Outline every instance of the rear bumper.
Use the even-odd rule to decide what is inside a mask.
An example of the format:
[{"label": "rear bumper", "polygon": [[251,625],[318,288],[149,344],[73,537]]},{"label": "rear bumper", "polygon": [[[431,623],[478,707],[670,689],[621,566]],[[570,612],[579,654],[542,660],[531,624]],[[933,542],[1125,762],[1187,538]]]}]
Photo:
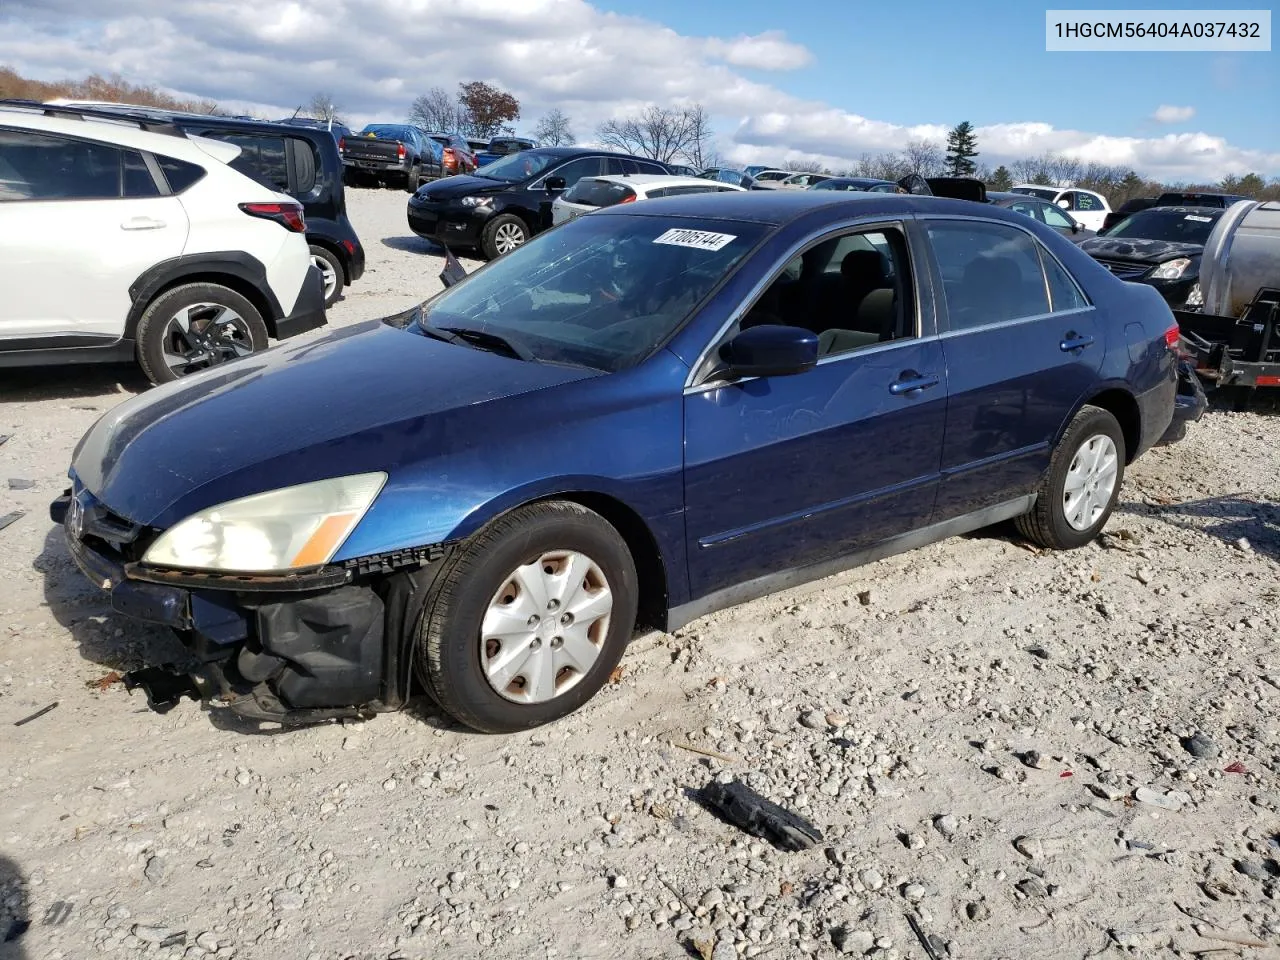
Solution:
[{"label": "rear bumper", "polygon": [[1200,420],[1207,409],[1208,401],[1203,387],[1192,365],[1185,361],[1181,361],[1178,370],[1178,385],[1172,420],[1159,441],[1159,445],[1167,445],[1184,439],[1191,424]]},{"label": "rear bumper", "polygon": [[318,267],[310,266],[293,310],[289,315],[275,321],[274,337],[281,340],[298,335],[325,325],[327,321],[324,300],[323,279]]},{"label": "rear bumper", "polygon": [[[188,696],[250,719],[295,724],[365,716],[401,708],[408,695],[407,624],[416,624],[421,594],[409,580],[420,573],[399,572],[375,581],[361,572],[393,564],[389,559],[331,567],[295,577],[222,577],[153,568],[127,560],[110,544],[84,532],[93,499],[83,488],[65,494],[50,505],[50,517],[63,526],[71,556],[83,573],[109,595],[112,608],[126,617],[175,629],[189,656],[188,663],[147,668],[125,676],[125,685],[145,691],[151,708],[163,713]],[[423,568],[430,568],[444,553],[419,555]]]},{"label": "rear bumper", "polygon": [[371,173],[383,173],[408,174],[410,167],[409,160],[374,159],[366,158],[344,158],[344,165],[352,170],[363,171]]}]

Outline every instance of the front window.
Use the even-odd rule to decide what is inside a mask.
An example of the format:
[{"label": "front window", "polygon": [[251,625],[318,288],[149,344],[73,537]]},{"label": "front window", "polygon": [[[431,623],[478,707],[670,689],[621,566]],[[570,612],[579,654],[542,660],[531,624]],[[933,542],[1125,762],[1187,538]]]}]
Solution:
[{"label": "front window", "polygon": [[492,162],[481,168],[477,175],[487,178],[510,183],[516,183],[531,179],[545,172],[551,167],[562,160],[561,156],[531,150],[514,153]]},{"label": "front window", "polygon": [[762,181],[779,181],[787,179],[793,175],[782,171],[764,171],[755,175],[756,179]]},{"label": "front window", "polygon": [[1056,200],[1060,191],[1052,188],[1032,186],[1021,186],[1012,188],[1011,192],[1037,197],[1052,202]]},{"label": "front window", "polygon": [[758,223],[705,219],[607,215],[576,218],[497,259],[424,305],[420,326],[481,332],[502,337],[524,349],[536,361],[576,364],[614,373],[640,362],[668,339],[719,282],[732,273],[771,227]]},{"label": "front window", "polygon": [[1220,215],[1220,211],[1188,212],[1184,210],[1150,209],[1126,218],[1105,233],[1108,238],[1129,238],[1195,244],[1203,245],[1207,240],[1214,224]]}]

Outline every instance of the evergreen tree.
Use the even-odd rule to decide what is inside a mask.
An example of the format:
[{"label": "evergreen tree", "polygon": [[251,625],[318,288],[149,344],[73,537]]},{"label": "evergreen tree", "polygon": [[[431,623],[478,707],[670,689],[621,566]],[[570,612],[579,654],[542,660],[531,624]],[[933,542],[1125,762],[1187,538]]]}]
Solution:
[{"label": "evergreen tree", "polygon": [[976,168],[972,158],[978,156],[976,135],[970,122],[965,120],[951,130],[947,139],[946,165],[948,176],[963,177],[971,176]]},{"label": "evergreen tree", "polygon": [[1013,180],[1009,170],[1003,165],[999,165],[992,175],[988,186],[994,191],[1008,191],[1013,185]]}]

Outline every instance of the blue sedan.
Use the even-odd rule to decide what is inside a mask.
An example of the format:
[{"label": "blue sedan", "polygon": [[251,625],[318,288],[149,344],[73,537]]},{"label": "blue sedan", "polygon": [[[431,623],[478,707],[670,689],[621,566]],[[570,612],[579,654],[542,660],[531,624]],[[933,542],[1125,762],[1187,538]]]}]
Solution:
[{"label": "blue sedan", "polygon": [[1176,324],[1154,289],[1122,283],[1051,228],[1002,209],[942,198],[809,191],[679,197],[601,210],[537,237],[405,314],[264,352],[154,390],[111,409],[80,441],[70,469],[72,488],[52,506],[77,562],[123,615],[173,627],[194,655],[190,673],[148,668],[127,677],[160,710],[191,694],[260,720],[307,722],[393,710],[407,702],[415,675],[441,708],[479,731],[513,731],[552,721],[583,705],[609,677],[638,625],[670,630],[714,610],[909,548],[1011,519],[1035,543],[1065,549],[1091,542],[1111,515],[1127,465],[1200,409],[1176,403]]}]

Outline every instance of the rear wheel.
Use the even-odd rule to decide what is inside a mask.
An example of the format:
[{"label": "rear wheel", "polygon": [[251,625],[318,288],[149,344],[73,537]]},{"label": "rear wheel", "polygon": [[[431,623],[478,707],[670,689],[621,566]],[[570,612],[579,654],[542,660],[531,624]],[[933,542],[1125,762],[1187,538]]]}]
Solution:
[{"label": "rear wheel", "polygon": [[1049,468],[1041,482],[1036,503],[1032,510],[1016,520],[1019,531],[1026,537],[1043,546],[1055,549],[1073,549],[1092,541],[1102,530],[1110,516],[1119,493],[1125,467],[1126,451],[1123,432],[1117,420],[1108,410],[1086,405],[1074,417],[1052,455]]},{"label": "rear wheel", "polygon": [[268,332],[261,314],[246,297],[227,287],[210,283],[193,283],[174,287],[155,298],[144,311],[137,327],[137,355],[143,371],[153,383],[160,384],[263,350],[268,346]]},{"label": "rear wheel", "polygon": [[322,276],[325,302],[326,308],[332,305],[339,297],[343,289],[345,274],[341,263],[336,254],[324,247],[312,243],[309,248],[311,254],[312,262],[320,271]]},{"label": "rear wheel", "polygon": [[422,182],[422,172],[420,164],[414,164],[406,176],[405,181],[405,190],[411,193],[415,193]]},{"label": "rear wheel", "polygon": [[509,214],[500,214],[492,219],[484,229],[482,239],[482,249],[487,259],[494,259],[524,244],[529,238],[529,228],[519,217]]},{"label": "rear wheel", "polygon": [[619,660],[634,629],[638,599],[637,571],[625,541],[603,517],[575,503],[554,501],[525,506],[494,521],[464,544],[454,564],[436,580],[417,632],[417,662],[420,676],[438,705],[461,722],[483,732],[511,732],[548,723],[577,710],[604,685]]}]

